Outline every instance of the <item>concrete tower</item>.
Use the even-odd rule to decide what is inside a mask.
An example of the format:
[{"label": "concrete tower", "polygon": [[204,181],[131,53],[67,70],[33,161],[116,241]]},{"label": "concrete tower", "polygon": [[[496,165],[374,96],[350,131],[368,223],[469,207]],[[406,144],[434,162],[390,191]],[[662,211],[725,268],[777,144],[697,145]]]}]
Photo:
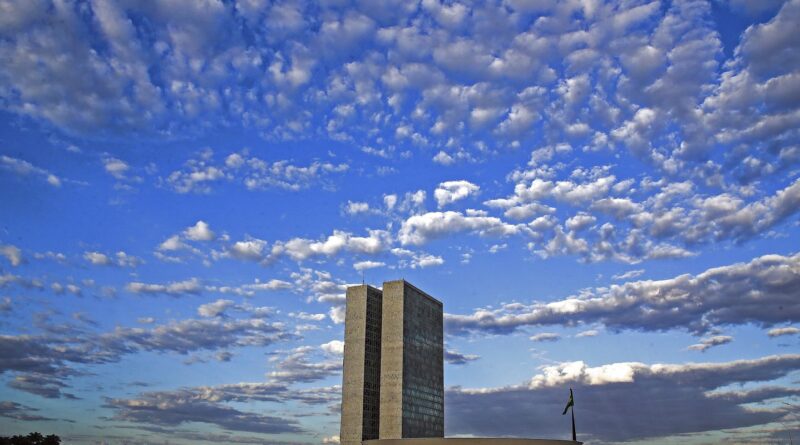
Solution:
[{"label": "concrete tower", "polygon": [[381,329],[382,295],[381,291],[367,285],[348,287],[346,294],[345,337],[340,438],[341,445],[361,445],[362,440],[377,439],[379,430],[379,402],[381,362]]},{"label": "concrete tower", "polygon": [[443,346],[443,307],[441,302],[403,280],[383,283],[383,317],[381,335],[381,363],[380,420],[379,439],[444,437]]},{"label": "concrete tower", "polygon": [[346,299],[345,339],[340,438],[342,445],[360,445],[363,440],[435,437],[443,437],[444,430],[443,377],[443,314],[442,303],[403,280],[384,282],[382,291],[365,285],[348,287]]}]

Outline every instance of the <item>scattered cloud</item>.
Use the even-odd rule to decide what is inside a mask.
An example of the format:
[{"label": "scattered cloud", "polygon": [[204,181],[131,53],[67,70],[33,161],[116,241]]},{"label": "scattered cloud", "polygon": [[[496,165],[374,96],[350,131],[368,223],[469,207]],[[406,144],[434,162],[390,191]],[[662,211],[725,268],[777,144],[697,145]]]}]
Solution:
[{"label": "scattered cloud", "polygon": [[756,258],[748,262],[713,268],[696,275],[683,275],[669,279],[659,280],[634,281],[595,290],[587,290],[580,295],[545,303],[505,305],[498,309],[480,309],[469,315],[445,315],[446,327],[451,333],[477,332],[510,333],[523,326],[540,326],[602,323],[605,327],[616,330],[625,329],[648,331],[662,331],[670,329],[685,329],[694,333],[704,333],[715,327],[753,323],[764,326],[794,321],[800,314],[793,313],[792,291],[799,277],[794,271],[800,263],[800,253],[792,256],[768,255]]},{"label": "scattered cloud", "polygon": [[785,336],[790,335],[800,334],[800,328],[790,326],[790,327],[773,328],[768,331],[768,335],[771,337]]},{"label": "scattered cloud", "polygon": [[409,268],[413,269],[420,268],[424,268],[443,265],[445,261],[442,257],[423,252],[414,252],[406,249],[398,248],[392,248],[391,253],[401,258],[398,263],[399,268]]},{"label": "scattered cloud", "polygon": [[636,269],[634,270],[630,270],[624,273],[616,274],[611,277],[614,280],[624,280],[636,278],[643,274],[645,272],[644,269]]},{"label": "scattered cloud", "polygon": [[[308,359],[315,348],[308,346],[303,346],[294,349],[284,356],[279,358],[275,357],[275,370],[268,373],[267,376],[270,381],[280,383],[289,384],[302,382],[307,383],[323,379],[340,373],[342,369],[342,360],[339,358],[318,362],[312,362]],[[328,346],[331,351],[334,346]]]},{"label": "scattered cloud", "polygon": [[550,342],[557,341],[561,339],[561,335],[554,333],[545,332],[539,333],[534,335],[530,337],[530,340],[537,342]]},{"label": "scattered cloud", "polygon": [[362,213],[367,213],[370,211],[370,207],[368,203],[364,202],[356,202],[348,201],[345,207],[345,212],[349,215],[354,215]]},{"label": "scattered cloud", "polygon": [[296,261],[301,261],[318,256],[332,256],[344,251],[355,253],[372,254],[379,253],[387,248],[391,238],[388,232],[381,230],[368,230],[369,235],[365,237],[359,237],[347,232],[335,230],[333,234],[324,239],[316,240],[301,238],[294,238],[284,242],[276,242],[272,249],[272,256],[285,255]]},{"label": "scattered cloud", "polygon": [[733,341],[733,337],[729,336],[722,335],[714,336],[702,339],[699,343],[691,345],[686,349],[690,350],[704,352],[708,349],[714,347],[722,345],[727,344]]},{"label": "scattered cloud", "polygon": [[381,262],[366,260],[368,261],[363,261],[357,262],[353,264],[353,268],[358,271],[361,271],[385,266],[385,263]]},{"label": "scattered cloud", "polygon": [[184,163],[183,169],[174,171],[162,180],[167,187],[180,194],[193,193],[207,194],[211,192],[214,186],[223,181],[240,183],[248,190],[253,191],[276,188],[294,191],[306,189],[315,184],[325,184],[326,176],[342,173],[350,169],[347,164],[333,164],[329,162],[314,161],[304,166],[295,164],[288,160],[280,160],[271,162],[255,157],[250,157],[245,153],[233,153],[227,156],[224,161],[215,162],[213,150],[205,149]]},{"label": "scattered cloud", "polygon": [[403,245],[420,245],[425,244],[434,239],[460,232],[474,232],[481,235],[504,236],[516,234],[524,231],[521,227],[505,223],[498,218],[483,216],[468,216],[458,212],[448,211],[444,212],[431,212],[412,216],[404,221],[399,231],[398,238]]},{"label": "scattered cloud", "polygon": [[230,248],[230,254],[235,258],[246,260],[252,260],[257,261],[263,259],[266,252],[267,242],[256,238],[253,238],[235,242]]},{"label": "scattered cloud", "polygon": [[134,267],[136,267],[143,262],[140,258],[133,256],[122,251],[120,251],[113,255],[110,255],[94,251],[84,252],[83,258],[92,265],[103,266]]},{"label": "scattered cloud", "polygon": [[49,185],[56,188],[61,187],[62,183],[62,179],[47,170],[36,166],[27,161],[5,155],[0,155],[0,168],[11,172],[21,177],[35,177],[41,179]]},{"label": "scattered cloud", "polygon": [[197,312],[199,316],[206,317],[211,317],[209,318],[224,316],[225,311],[236,304],[231,300],[219,299],[214,302],[204,304],[198,307]]},{"label": "scattered cloud", "polygon": [[126,175],[130,167],[127,163],[119,159],[111,157],[103,159],[104,168],[106,172],[115,178],[119,180],[126,180]]},{"label": "scattered cloud", "polygon": [[[580,361],[545,366],[527,382],[519,385],[494,388],[449,388],[446,393],[448,412],[447,434],[486,436],[512,435],[517,436],[543,435],[556,436],[564,429],[553,419],[558,418],[568,395],[567,388],[574,387],[576,403],[592,415],[583,422],[584,440],[604,442],[619,442],[765,424],[782,418],[785,414],[780,408],[762,407],[758,410],[750,409],[747,405],[796,394],[798,389],[781,385],[741,391],[729,391],[726,387],[736,384],[752,385],[784,377],[800,368],[800,355],[783,355],[719,363],[656,364],[628,362],[592,366]],[[626,428],[619,428],[613,421],[622,417],[627,419]],[[715,412],[714,416],[696,416],[700,412]],[[497,407],[489,413],[486,406]]]},{"label": "scattered cloud", "polygon": [[344,342],[339,340],[332,340],[332,341],[325,343],[320,346],[322,350],[329,354],[334,355],[344,355]]},{"label": "scattered cloud", "polygon": [[[296,420],[265,415],[248,411],[241,411],[222,402],[232,399],[236,401],[237,395],[221,391],[203,391],[203,388],[145,393],[134,399],[106,399],[106,407],[114,410],[113,420],[123,422],[154,425],[166,427],[176,427],[193,421],[217,426],[226,430],[270,434],[293,433],[304,432]],[[264,393],[260,388],[242,388],[248,390],[254,389],[255,394]],[[267,387],[267,395],[271,388]],[[258,397],[244,397],[249,399]],[[219,392],[223,393],[221,399]]]},{"label": "scattered cloud", "polygon": [[36,414],[39,410],[11,401],[0,401],[0,416],[21,421],[43,421],[56,420]]},{"label": "scattered cloud", "polygon": [[438,207],[441,208],[447,205],[466,198],[479,192],[480,187],[477,185],[465,180],[459,180],[457,181],[448,181],[440,183],[436,190],[434,192],[434,198],[436,199]]},{"label": "scattered cloud", "polygon": [[56,325],[49,323],[43,325],[45,332],[38,335],[0,335],[0,374],[9,372],[16,375],[7,383],[12,388],[50,398],[75,397],[65,391],[69,377],[80,374],[77,366],[96,365],[118,362],[124,356],[143,352],[170,353],[184,355],[200,352],[228,352],[231,348],[252,347],[264,347],[294,338],[283,323],[265,320],[271,311],[266,308],[239,307],[248,317],[243,318],[225,317],[219,316],[230,306],[224,302],[201,306],[198,312],[209,318],[176,320],[161,325],[149,323],[147,328],[117,326],[113,331],[94,333],[74,325]]},{"label": "scattered cloud", "polygon": [[481,356],[470,354],[464,354],[457,351],[453,350],[446,349],[444,353],[444,359],[448,364],[455,365],[464,365],[472,361],[478,360]]},{"label": "scattered cloud", "polygon": [[169,284],[151,284],[139,282],[131,282],[126,285],[126,290],[133,293],[140,294],[166,294],[174,296],[191,295],[199,295],[203,289],[199,279],[195,278],[191,278],[186,280],[168,283]]},{"label": "scattered cloud", "polygon": [[20,265],[23,261],[22,251],[18,247],[11,245],[2,245],[0,248],[0,254],[8,260],[11,265],[15,267]]},{"label": "scattered cloud", "polygon": [[214,240],[216,236],[207,223],[201,220],[198,220],[195,225],[187,228],[183,233],[186,238],[190,240],[197,241],[209,241]]}]

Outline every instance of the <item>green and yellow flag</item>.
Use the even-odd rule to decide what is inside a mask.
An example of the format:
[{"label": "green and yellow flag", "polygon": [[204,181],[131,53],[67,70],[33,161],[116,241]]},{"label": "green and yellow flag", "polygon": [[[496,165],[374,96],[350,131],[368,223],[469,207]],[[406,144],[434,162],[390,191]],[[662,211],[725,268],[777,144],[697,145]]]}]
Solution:
[{"label": "green and yellow flag", "polygon": [[570,394],[569,399],[566,406],[565,407],[563,412],[562,415],[565,415],[567,412],[569,408],[574,406],[573,393],[571,387],[570,390]]}]

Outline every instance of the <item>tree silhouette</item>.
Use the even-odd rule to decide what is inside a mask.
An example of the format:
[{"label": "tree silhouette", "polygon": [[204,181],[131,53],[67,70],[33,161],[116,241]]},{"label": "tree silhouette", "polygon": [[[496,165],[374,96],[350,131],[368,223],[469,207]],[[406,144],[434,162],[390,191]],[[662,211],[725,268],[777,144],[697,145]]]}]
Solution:
[{"label": "tree silhouette", "polygon": [[0,445],[61,445],[61,440],[58,436],[54,435],[43,436],[43,435],[37,432],[33,432],[25,436],[17,435],[10,437],[0,437]]}]

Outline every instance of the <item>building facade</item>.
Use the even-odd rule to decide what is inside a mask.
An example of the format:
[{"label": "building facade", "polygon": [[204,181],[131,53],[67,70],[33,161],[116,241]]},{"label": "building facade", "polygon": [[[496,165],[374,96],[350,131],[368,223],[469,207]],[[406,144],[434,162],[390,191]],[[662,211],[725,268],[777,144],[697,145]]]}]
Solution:
[{"label": "building facade", "polygon": [[343,445],[358,445],[362,440],[436,437],[444,437],[443,341],[443,310],[441,302],[403,280],[384,282],[382,291],[365,285],[347,288],[342,409],[340,440]]},{"label": "building facade", "polygon": [[443,312],[442,303],[403,280],[383,283],[383,315],[381,344],[380,439],[387,439],[434,437],[444,437],[443,362]]},{"label": "building facade", "polygon": [[345,337],[340,438],[342,445],[360,445],[362,440],[377,439],[379,432],[379,406],[381,362],[382,292],[368,285],[348,287],[346,294]]}]

